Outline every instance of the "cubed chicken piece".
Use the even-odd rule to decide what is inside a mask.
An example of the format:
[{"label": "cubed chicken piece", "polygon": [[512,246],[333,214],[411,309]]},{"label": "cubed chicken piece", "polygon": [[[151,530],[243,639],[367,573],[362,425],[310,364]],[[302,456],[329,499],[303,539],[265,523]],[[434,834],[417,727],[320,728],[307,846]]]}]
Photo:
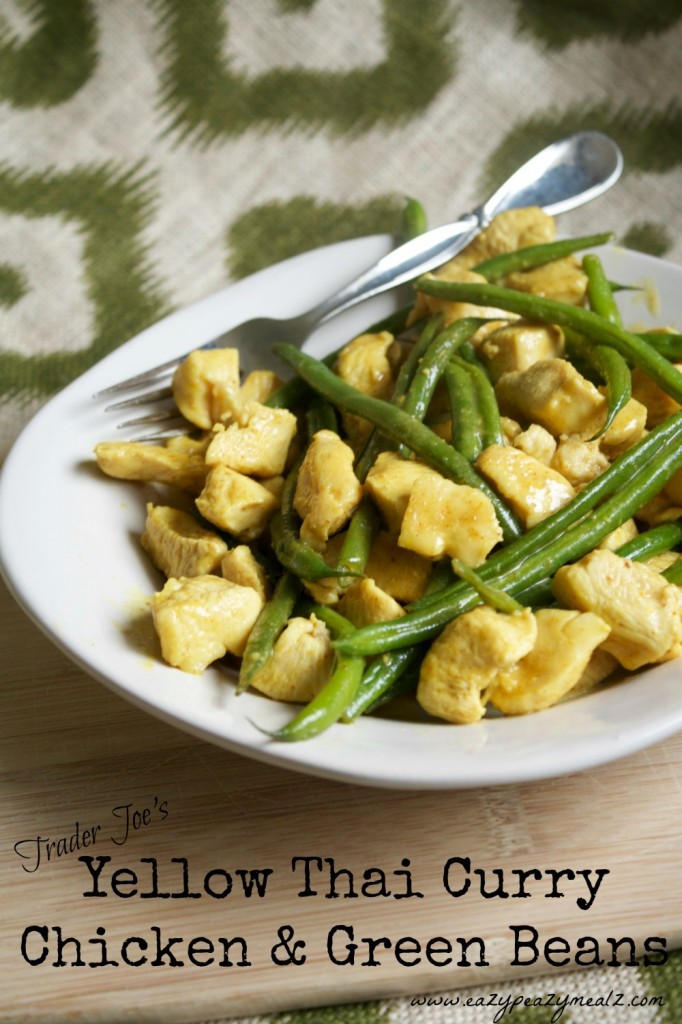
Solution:
[{"label": "cubed chicken piece", "polygon": [[638,509],[635,514],[635,520],[650,527],[682,518],[682,505],[668,497],[664,489]]},{"label": "cubed chicken piece", "polygon": [[609,467],[609,461],[601,449],[598,441],[585,441],[569,437],[561,440],[550,463],[551,468],[557,471],[575,487],[579,487],[587,483],[601,474]]},{"label": "cubed chicken piece", "polygon": [[[645,406],[647,410],[646,427],[650,429],[658,425],[671,415],[680,410],[680,405],[641,369],[635,368],[632,372],[632,397]],[[682,363],[675,363],[675,367],[682,372]]]},{"label": "cubed chicken piece", "polygon": [[329,537],[342,529],[361,500],[363,491],[353,469],[354,457],[352,449],[334,432],[329,430],[320,430],[314,436],[307,450],[299,471],[294,500],[294,508],[303,521],[300,532],[302,539],[318,550],[322,550]]},{"label": "cubed chicken piece", "polygon": [[223,349],[195,350],[182,362],[175,372],[172,385],[174,398],[180,412],[192,423],[204,429],[210,429],[229,409],[230,398],[238,391],[240,385],[239,372],[239,354],[237,349]]},{"label": "cubed chicken piece", "polygon": [[389,354],[394,342],[394,336],[388,331],[363,334],[355,338],[341,350],[334,365],[335,373],[353,387],[370,396],[384,398],[390,396],[394,383],[393,364]]},{"label": "cubed chicken piece", "polygon": [[191,514],[172,507],[158,506],[148,503],[145,530],[141,537],[141,544],[157,568],[167,577],[186,577],[216,574],[228,547],[223,539],[213,532],[202,528]]},{"label": "cubed chicken piece", "polygon": [[224,465],[216,465],[210,470],[203,490],[196,500],[197,507],[206,520],[244,541],[253,540],[262,533],[272,515],[278,507],[278,501],[271,491],[260,483]]},{"label": "cubed chicken piece", "polygon": [[644,564],[651,570],[660,574],[679,561],[680,555],[674,551],[662,551],[644,560]]},{"label": "cubed chicken piece", "polygon": [[533,206],[508,210],[496,215],[493,219],[455,259],[459,265],[469,268],[495,256],[521,248],[553,241],[556,233],[555,220],[539,207]]},{"label": "cubed chicken piece", "polygon": [[525,430],[519,430],[510,442],[514,446],[545,465],[550,465],[557,448],[557,443],[553,436],[543,427],[538,424],[532,424]]},{"label": "cubed chicken piece", "polygon": [[[315,602],[324,605],[336,605],[342,595],[344,588],[348,581],[336,576],[330,576],[315,580],[307,579],[302,581],[305,588]],[[347,535],[347,531],[342,531],[330,538],[322,548],[318,549],[322,557],[330,567],[336,567],[339,558],[344,541]]]},{"label": "cubed chicken piece", "polygon": [[283,383],[281,379],[274,371],[266,370],[254,370],[246,376],[239,390],[239,398],[244,404],[254,400],[260,403],[266,403],[268,399],[280,389]]},{"label": "cubed chicken piece", "polygon": [[617,660],[602,647],[597,647],[594,651],[580,678],[567,695],[568,700],[588,693],[614,673],[619,667]]},{"label": "cubed chicken piece", "polygon": [[169,450],[180,453],[197,455],[203,457],[212,437],[211,431],[202,432],[200,437],[193,437],[183,434],[169,437],[165,441],[165,447]]},{"label": "cubed chicken piece", "polygon": [[99,468],[106,474],[112,477],[125,480],[169,484],[194,495],[199,493],[204,485],[207,471],[203,454],[174,450],[161,445],[154,445],[131,441],[103,442],[96,445],[95,454]]},{"label": "cubed chicken piece", "polygon": [[326,626],[314,614],[308,618],[298,617],[291,618],[275,643],[272,654],[263,667],[252,680],[253,688],[273,699],[289,702],[307,703],[317,695],[329,679],[334,657],[330,634]]},{"label": "cubed chicken piece", "polygon": [[518,435],[522,433],[523,429],[519,423],[510,417],[505,416],[501,416],[500,420],[505,442],[508,444],[512,444]]},{"label": "cubed chicken piece", "polygon": [[510,668],[499,672],[489,692],[490,702],[503,713],[511,715],[532,713],[554,705],[565,696],[579,683],[595,649],[609,636],[610,628],[600,617],[590,612],[583,613],[564,609],[541,609],[536,612],[537,636],[532,650]]},{"label": "cubed chicken piece", "polygon": [[587,278],[578,260],[572,255],[535,268],[510,274],[504,279],[506,287],[573,305],[581,305],[584,301],[587,288]]},{"label": "cubed chicken piece", "polygon": [[258,561],[248,545],[238,545],[224,552],[220,565],[221,573],[224,578],[238,585],[248,587],[256,591],[264,604],[270,595],[270,588],[264,568]]},{"label": "cubed chicken piece", "polygon": [[556,437],[568,434],[587,439],[594,436],[603,422],[606,412],[607,400],[592,383],[585,378],[568,362],[562,359],[540,360],[524,371],[507,373],[494,385],[501,412],[516,419],[522,423],[538,423]]},{"label": "cubed chicken piece", "polygon": [[560,473],[515,447],[495,444],[483,450],[476,461],[476,468],[494,487],[509,504],[526,528],[532,527],[572,499],[576,492],[570,483]]},{"label": "cubed chicken piece", "polygon": [[611,425],[599,438],[600,447],[607,457],[611,459],[629,449],[643,437],[646,431],[647,411],[645,406],[632,397],[615,417]]},{"label": "cubed chicken piece", "polygon": [[211,663],[229,653],[241,657],[250,633],[263,605],[260,597],[253,589],[239,586],[213,574],[188,578],[169,578],[162,591],[152,596],[152,612],[154,624],[160,640],[163,658],[168,663],[189,673],[200,674]]},{"label": "cubed chicken piece", "polygon": [[491,500],[479,489],[466,485],[460,485],[438,476],[434,479],[422,478],[415,482],[403,519],[398,544],[425,557],[436,559],[443,557],[457,558],[474,567],[480,565],[489,553],[504,537]]},{"label": "cubed chicken piece", "polygon": [[[464,317],[487,318],[504,322],[515,319],[515,315],[495,308],[478,306],[469,302],[443,299],[418,291],[414,306],[409,315],[408,323],[414,323],[426,317],[438,314],[442,314],[444,327]],[[465,269],[453,261],[434,272],[426,273],[424,277],[447,281],[454,281],[468,283],[487,283],[485,278],[476,272]]]},{"label": "cubed chicken piece", "polygon": [[290,446],[297,429],[297,418],[287,409],[270,408],[256,401],[249,401],[245,407],[245,417],[239,422],[232,422],[225,428],[217,427],[206,452],[206,465],[224,464],[241,473],[266,478],[281,474],[285,467]]},{"label": "cubed chicken piece", "polygon": [[615,551],[620,547],[637,537],[639,532],[635,520],[631,517],[614,530],[607,534],[597,546],[600,548],[604,548]]},{"label": "cubed chicken piece", "polygon": [[478,347],[478,353],[495,383],[504,373],[515,371],[522,372],[538,361],[562,356],[564,348],[564,336],[560,328],[552,325],[544,325],[523,320],[498,327],[487,335]]},{"label": "cubed chicken piece", "polygon": [[338,611],[352,622],[358,628],[369,624],[393,620],[405,614],[404,610],[396,600],[384,591],[370,578],[363,578],[353,583],[344,593],[338,606]]},{"label": "cubed chicken piece", "polygon": [[382,452],[376,459],[365,480],[365,489],[380,511],[389,531],[399,533],[410,496],[417,481],[423,478],[433,482],[442,478],[438,472],[417,459],[406,459],[394,452]]},{"label": "cubed chicken piece", "polygon": [[[390,396],[395,382],[394,370],[395,362],[394,351],[395,339],[389,331],[363,334],[352,340],[339,354],[333,369],[344,381],[364,393],[373,397],[386,398]],[[355,452],[360,452],[373,428],[368,421],[355,415],[343,412],[342,423],[349,443]]]},{"label": "cubed chicken piece", "polygon": [[427,559],[411,551],[398,547],[394,535],[384,531],[379,531],[373,541],[365,572],[381,589],[399,602],[408,603],[416,600],[423,595],[430,577],[433,563]]},{"label": "cubed chicken piece", "polygon": [[667,661],[682,653],[682,591],[645,565],[622,558],[609,550],[597,549],[573,564],[560,568],[555,575],[552,587],[554,595],[562,605],[582,611],[592,611],[608,624],[612,631],[603,646],[627,669],[637,669],[646,664]]},{"label": "cubed chicken piece", "polygon": [[531,651],[536,639],[537,631],[536,619],[529,609],[510,614],[500,613],[487,606],[479,606],[450,622],[431,646],[422,663],[417,690],[417,701],[427,713],[457,724],[469,724],[479,721],[485,713],[485,701],[486,692],[501,670],[511,668]]}]

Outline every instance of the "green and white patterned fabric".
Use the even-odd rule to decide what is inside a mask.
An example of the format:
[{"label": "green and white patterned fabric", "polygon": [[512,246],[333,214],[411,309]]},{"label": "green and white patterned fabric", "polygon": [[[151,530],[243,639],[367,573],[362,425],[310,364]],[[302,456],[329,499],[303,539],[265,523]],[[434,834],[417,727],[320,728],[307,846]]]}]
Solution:
[{"label": "green and white patterned fabric", "polygon": [[[682,262],[682,1],[673,0],[351,0],[0,0],[0,390],[0,454],[6,451],[25,422],[52,394],[117,346],[162,316],[284,257],[344,238],[398,229],[406,194],[421,199],[434,225],[475,206],[511,169],[542,145],[579,128],[609,131],[624,150],[627,171],[611,193],[560,221],[567,234],[612,229],[621,243]],[[675,955],[651,977],[632,968],[617,983],[633,999],[627,1009],[598,1005],[566,1008],[563,1023],[673,1024],[682,1015],[682,959]],[[491,1008],[446,1005],[418,1006],[407,999],[249,1019],[249,1024],[489,1023]],[[611,971],[596,972],[509,985],[503,991],[538,997],[551,990],[596,999],[616,987]],[[514,1010],[515,1024],[549,1024],[556,1010],[538,1005]]]}]

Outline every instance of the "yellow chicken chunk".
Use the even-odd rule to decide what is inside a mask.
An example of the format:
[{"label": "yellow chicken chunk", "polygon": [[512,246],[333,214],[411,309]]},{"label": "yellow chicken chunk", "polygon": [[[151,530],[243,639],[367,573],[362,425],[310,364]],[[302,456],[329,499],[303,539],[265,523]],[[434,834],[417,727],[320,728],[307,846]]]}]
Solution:
[{"label": "yellow chicken chunk", "polygon": [[569,363],[562,359],[549,359],[539,361],[524,371],[505,374],[495,385],[495,390],[502,413],[524,423],[537,422],[556,437],[567,434],[589,438],[596,434],[606,415],[607,400],[591,382],[586,379]]},{"label": "yellow chicken chunk", "polygon": [[610,627],[598,616],[590,612],[583,613],[564,609],[540,609],[535,614],[537,626],[537,637],[531,651],[510,668],[500,672],[489,692],[490,702],[503,713],[512,715],[532,713],[554,705],[573,689],[581,680],[594,651],[609,635]]},{"label": "yellow chicken chunk", "polygon": [[253,688],[276,700],[306,703],[317,695],[329,679],[334,657],[331,638],[326,626],[313,614],[308,618],[292,617],[276,641],[271,656],[252,681]]},{"label": "yellow chicken chunk", "polygon": [[223,349],[195,350],[182,362],[175,372],[172,385],[174,398],[180,412],[191,422],[204,429],[210,429],[214,423],[219,422],[224,414],[229,411],[231,397],[239,388],[239,354],[237,349]]},{"label": "yellow chicken chunk", "polygon": [[550,465],[557,448],[557,443],[553,436],[543,427],[538,424],[531,424],[525,431],[520,429],[510,441],[512,445],[545,465]]},{"label": "yellow chicken chunk", "polygon": [[198,494],[204,485],[207,468],[202,454],[172,449],[162,446],[130,441],[126,442],[103,442],[96,445],[95,454],[99,468],[109,476],[130,481],[155,482],[173,485],[191,494]]},{"label": "yellow chicken chunk", "polygon": [[643,564],[624,559],[606,549],[596,549],[574,564],[560,568],[555,575],[552,587],[554,595],[561,604],[582,611],[592,611],[609,625],[612,632],[603,645],[626,669],[636,669],[646,664],[667,661],[682,653],[682,591]]},{"label": "yellow chicken chunk", "polygon": [[609,461],[601,449],[598,441],[584,441],[570,437],[561,440],[549,465],[576,487],[586,483],[598,476],[609,467]]},{"label": "yellow chicken chunk", "polygon": [[260,403],[265,403],[282,386],[283,382],[275,372],[268,370],[254,370],[246,376],[239,390],[239,400],[244,403],[254,400]]},{"label": "yellow chicken chunk", "polygon": [[253,540],[261,534],[278,505],[278,499],[262,484],[226,466],[220,464],[213,467],[208,474],[204,488],[196,500],[197,508],[208,521],[225,530],[244,541]]},{"label": "yellow chicken chunk", "polygon": [[521,248],[552,241],[556,235],[555,220],[541,208],[536,206],[506,210],[495,216],[489,225],[480,232],[455,260],[461,266],[472,267],[492,257]]},{"label": "yellow chicken chunk", "polygon": [[364,578],[353,583],[345,592],[338,606],[338,611],[352,622],[358,628],[365,625],[392,620],[405,614],[404,610],[396,600],[384,591],[371,578]]},{"label": "yellow chicken chunk", "polygon": [[403,518],[413,489],[418,479],[425,478],[432,482],[443,478],[435,470],[416,459],[406,459],[394,452],[383,452],[376,459],[365,480],[365,489],[379,509],[389,530],[397,534],[401,529]]},{"label": "yellow chicken chunk", "polygon": [[254,589],[264,603],[269,597],[270,589],[265,571],[260,563],[256,559],[248,545],[238,545],[224,552],[220,565],[222,576],[231,582]]},{"label": "yellow chicken chunk", "polygon": [[530,528],[575,497],[575,490],[562,475],[519,449],[504,445],[492,445],[483,450],[476,461],[476,467],[510,505],[526,527]]},{"label": "yellow chicken chunk", "polygon": [[383,398],[389,396],[394,383],[393,363],[388,354],[394,344],[394,337],[389,331],[382,332],[362,334],[354,339],[341,350],[334,365],[334,372],[352,386],[368,395]]},{"label": "yellow chicken chunk", "polygon": [[[478,306],[468,302],[444,299],[418,291],[413,308],[408,319],[408,323],[414,323],[426,317],[438,314],[442,315],[444,327],[464,317],[478,317],[504,321],[515,319],[514,315],[495,308]],[[464,268],[454,260],[435,271],[425,274],[423,278],[470,283],[487,283],[483,276],[473,271]]]},{"label": "yellow chicken chunk", "polygon": [[614,530],[607,534],[597,546],[600,548],[605,548],[614,551],[637,536],[639,532],[635,520],[631,518],[627,520]]},{"label": "yellow chicken chunk", "polygon": [[558,327],[519,320],[513,323],[504,325],[487,334],[478,348],[478,353],[488,370],[492,380],[496,382],[505,373],[515,371],[522,372],[538,361],[563,355],[564,341],[563,333]]},{"label": "yellow chicken chunk", "polygon": [[611,425],[599,438],[600,447],[609,458],[613,458],[631,447],[645,435],[647,416],[647,409],[643,404],[632,397],[617,415]]},{"label": "yellow chicken chunk", "polygon": [[432,561],[411,551],[398,547],[394,535],[380,530],[373,542],[365,572],[382,590],[398,601],[407,603],[416,600],[423,595],[432,571]]},{"label": "yellow chicken chunk", "polygon": [[148,503],[145,530],[141,537],[142,547],[149,555],[155,566],[167,577],[188,577],[216,573],[227,550],[227,545],[218,535],[201,527],[191,514],[172,507],[158,506]]},{"label": "yellow chicken chunk", "polygon": [[163,658],[166,662],[188,673],[199,674],[211,663],[229,653],[238,656],[242,655],[249,635],[263,604],[257,593],[250,588],[238,586],[218,576],[204,575],[187,578],[170,578],[160,592],[153,595],[151,604],[154,624],[160,640]]},{"label": "yellow chicken chunk", "polygon": [[500,613],[487,606],[479,606],[450,622],[430,648],[422,663],[417,690],[417,701],[427,713],[457,724],[469,724],[479,721],[485,713],[484,695],[501,670],[510,668],[528,654],[535,643],[537,628],[535,617],[528,609],[511,614]]},{"label": "yellow chicken chunk", "polygon": [[398,544],[425,557],[437,559],[443,556],[460,559],[470,566],[479,566],[494,546],[504,538],[491,500],[477,488],[457,484],[436,475],[435,479],[423,478],[415,482],[403,519]]},{"label": "yellow chicken chunk", "polygon": [[578,306],[584,302],[587,286],[587,278],[575,256],[569,256],[552,262],[539,267],[510,274],[505,278],[505,286],[519,291],[550,298],[554,300]]},{"label": "yellow chicken chunk", "polygon": [[[646,427],[650,429],[658,425],[671,415],[680,409],[680,405],[641,369],[635,368],[632,372],[632,397],[645,406],[647,411]],[[675,367],[682,372],[682,363],[674,363]]]},{"label": "yellow chicken chunk", "polygon": [[342,529],[361,500],[363,491],[353,469],[354,457],[352,449],[333,431],[320,430],[314,436],[307,450],[299,471],[294,500],[294,508],[303,521],[300,532],[301,538],[320,551],[330,536]]},{"label": "yellow chicken chunk", "polygon": [[285,467],[290,445],[296,433],[297,427],[296,417],[287,409],[270,408],[256,401],[246,403],[239,421],[232,422],[225,428],[217,427],[205,455],[207,465],[224,464],[241,473],[265,478],[280,475]]}]

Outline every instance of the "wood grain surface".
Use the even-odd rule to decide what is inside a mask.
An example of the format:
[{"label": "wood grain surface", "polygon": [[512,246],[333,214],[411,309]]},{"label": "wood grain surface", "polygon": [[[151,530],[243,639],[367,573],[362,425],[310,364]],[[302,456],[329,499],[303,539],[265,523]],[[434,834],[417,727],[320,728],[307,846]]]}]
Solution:
[{"label": "wood grain surface", "polygon": [[[648,936],[664,936],[669,949],[682,945],[682,890],[679,884],[681,736],[598,770],[535,784],[443,793],[387,792],[316,779],[251,761],[193,738],[142,713],[87,677],[46,640],[3,589],[0,601],[2,762],[0,766],[2,853],[1,983],[0,1018],[4,1021],[189,1022],[387,996],[451,989],[566,970],[546,960],[542,943],[557,935],[570,947],[569,968],[581,936],[595,938],[608,961],[607,938],[633,937],[640,957]],[[537,929],[538,961],[514,965],[513,925]],[[291,926],[303,964],[277,964],[277,943]],[[245,897],[240,872],[269,869],[264,896]],[[426,957],[427,942],[438,937],[451,941],[453,963],[438,967]],[[468,966],[460,966],[460,939],[482,938],[486,964],[477,966],[481,947],[470,946]],[[607,869],[588,909],[579,906],[599,869]],[[507,897],[480,895],[480,870],[492,892],[502,876]],[[240,966],[241,945],[229,945],[224,967],[222,939],[243,938],[249,966]],[[65,943],[59,967],[58,932],[79,940],[82,966],[71,966],[78,952],[75,942]],[[332,897],[330,869],[352,871],[355,897],[346,895],[349,876],[340,870]],[[178,939],[154,966],[156,928],[163,944]],[[368,966],[367,937],[387,939]],[[518,871],[532,869],[525,899],[518,895]],[[355,963],[334,963],[346,958],[350,929],[358,947]],[[552,871],[573,870],[555,883],[566,895],[553,897]],[[445,960],[443,941],[429,947],[432,961]],[[310,882],[306,891],[303,860],[292,866],[293,858],[310,858]],[[407,890],[407,872],[420,897],[394,898]],[[184,871],[195,898],[181,898]],[[151,896],[154,870],[164,898]],[[468,877],[472,888],[464,895],[454,895]],[[87,966],[106,958],[119,965]]]}]

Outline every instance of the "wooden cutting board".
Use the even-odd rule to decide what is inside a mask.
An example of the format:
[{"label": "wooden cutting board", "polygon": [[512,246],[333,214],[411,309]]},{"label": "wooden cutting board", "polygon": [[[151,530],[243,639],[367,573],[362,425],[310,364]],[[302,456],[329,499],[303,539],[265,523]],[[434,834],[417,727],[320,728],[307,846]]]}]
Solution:
[{"label": "wooden cutting board", "polygon": [[[467,791],[425,793],[382,791],[315,779],[241,758],[156,721],[89,679],[45,639],[3,590],[0,598],[2,735],[0,827],[2,884],[0,1019],[5,1021],[188,1022],[486,984],[542,973],[557,975],[574,966],[578,939],[588,935],[607,961],[612,955],[606,938],[632,938],[640,960],[647,938],[663,937],[669,950],[682,945],[682,890],[679,871],[682,735],[601,769],[551,781]],[[536,871],[526,877],[525,898],[519,894],[519,872]],[[482,874],[490,896],[480,892]]]}]

